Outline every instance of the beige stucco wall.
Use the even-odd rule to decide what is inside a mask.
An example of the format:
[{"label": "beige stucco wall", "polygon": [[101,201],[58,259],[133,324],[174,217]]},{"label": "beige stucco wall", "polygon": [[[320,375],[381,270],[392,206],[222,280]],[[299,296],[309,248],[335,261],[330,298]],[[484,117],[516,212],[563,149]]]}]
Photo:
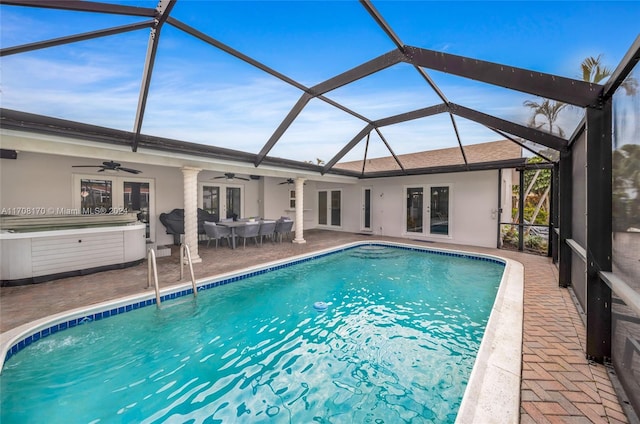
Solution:
[{"label": "beige stucco wall", "polygon": [[[360,233],[362,214],[362,187],[367,186],[372,188],[372,229],[374,235],[385,235],[492,247],[496,245],[498,192],[498,171],[476,171],[478,172],[386,178],[357,181],[353,184],[330,183],[308,180],[304,188],[304,229],[318,228],[317,191],[324,189],[342,189],[342,225],[334,230]],[[73,165],[100,163],[100,160],[78,157],[27,152],[19,152],[17,160],[4,159],[0,161],[0,208],[34,207],[74,208],[73,174],[98,176],[104,175],[93,168],[72,168]],[[407,186],[427,186],[431,184],[449,184],[451,188],[450,237],[427,236],[408,234],[404,231],[405,213],[405,191]],[[261,216],[269,218],[277,218],[284,215],[294,218],[295,212],[289,208],[289,189],[293,189],[293,185],[281,184],[286,178],[266,177],[249,181],[216,179],[224,170],[218,171],[205,170],[198,174],[198,184],[217,184],[223,189],[228,185],[243,187],[243,216]],[[141,170],[141,174],[134,176],[151,179],[155,185],[154,214],[154,233],[151,238],[159,245],[172,243],[172,236],[166,234],[164,227],[157,219],[160,213],[183,207],[183,179],[180,167],[125,163],[125,165]],[[120,172],[117,176],[128,176]]]},{"label": "beige stucco wall", "polygon": [[[351,232],[361,232],[362,198],[362,186],[372,187],[372,234],[403,237],[414,239],[441,241],[458,244],[466,244],[490,247],[495,247],[497,242],[498,171],[476,171],[476,172],[400,177],[365,180],[353,185],[330,184],[318,182],[315,189],[341,189],[343,206],[342,225],[339,230]],[[450,185],[451,206],[450,229],[450,237],[407,234],[404,227],[405,223],[406,186],[428,186],[430,185]]]}]

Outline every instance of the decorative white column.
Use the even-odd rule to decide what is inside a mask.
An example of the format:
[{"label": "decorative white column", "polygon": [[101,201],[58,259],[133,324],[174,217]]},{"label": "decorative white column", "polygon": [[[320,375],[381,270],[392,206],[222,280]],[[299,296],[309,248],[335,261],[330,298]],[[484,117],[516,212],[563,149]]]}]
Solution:
[{"label": "decorative white column", "polygon": [[295,237],[292,243],[299,243],[301,244],[306,243],[303,236],[304,215],[303,214],[304,206],[303,202],[304,192],[304,183],[305,179],[299,177],[295,179],[295,200],[296,208],[295,213],[296,217],[295,222]]},{"label": "decorative white column", "polygon": [[198,221],[197,214],[198,200],[197,196],[198,192],[197,175],[202,169],[190,167],[182,167],[183,177],[184,209],[184,242],[189,248],[191,258],[193,263],[203,262],[198,253]]}]

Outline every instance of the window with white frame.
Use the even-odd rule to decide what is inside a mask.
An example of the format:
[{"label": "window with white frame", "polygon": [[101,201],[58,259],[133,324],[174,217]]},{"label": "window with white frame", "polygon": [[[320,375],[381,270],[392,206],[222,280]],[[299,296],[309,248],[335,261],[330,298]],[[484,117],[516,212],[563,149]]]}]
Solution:
[{"label": "window with white frame", "polygon": [[100,176],[84,174],[74,174],[73,197],[73,205],[79,214],[136,214],[139,221],[146,224],[146,239],[151,240],[155,230],[155,220],[151,219],[155,214],[153,201],[154,185],[154,180],[145,178],[111,175]]}]

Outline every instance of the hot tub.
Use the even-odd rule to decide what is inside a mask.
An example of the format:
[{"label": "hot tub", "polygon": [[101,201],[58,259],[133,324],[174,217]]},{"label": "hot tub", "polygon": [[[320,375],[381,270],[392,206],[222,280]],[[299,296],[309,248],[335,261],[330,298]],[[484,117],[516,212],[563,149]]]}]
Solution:
[{"label": "hot tub", "polygon": [[49,220],[47,226],[43,220],[3,218],[3,225],[0,234],[0,277],[2,286],[10,286],[37,283],[70,276],[129,266],[139,263],[144,259],[146,252],[145,225],[130,217],[120,218],[96,218],[84,216],[68,219]]}]

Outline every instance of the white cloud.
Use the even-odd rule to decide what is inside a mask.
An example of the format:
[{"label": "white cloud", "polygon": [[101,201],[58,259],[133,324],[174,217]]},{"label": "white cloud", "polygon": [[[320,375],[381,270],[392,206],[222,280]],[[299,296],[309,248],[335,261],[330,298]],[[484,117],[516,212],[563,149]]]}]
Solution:
[{"label": "white cloud", "polygon": [[[300,97],[301,91],[258,71],[234,73],[227,79],[228,66],[214,62],[195,65],[183,59],[155,66],[142,131],[147,134],[258,153]],[[46,57],[17,56],[3,61],[2,77],[3,107],[16,109],[126,130],[132,130],[137,105],[142,73],[139,64],[111,63],[102,56],[83,51],[64,61]],[[331,159],[367,124],[315,98],[308,104],[269,154],[296,160]],[[365,89],[341,90],[338,101],[365,116],[386,117],[440,103],[426,83],[416,87],[401,84],[381,85],[372,90],[364,84]],[[526,94],[469,83],[462,79],[446,79],[441,89],[449,99],[464,106],[507,119],[526,121],[528,111],[521,104]],[[457,142],[448,114],[442,114],[384,128],[380,130],[396,154],[454,146]],[[497,134],[492,138],[482,126],[463,124],[458,120],[461,139],[467,144],[500,138]],[[379,139],[370,145],[368,157],[386,156],[390,153]],[[352,151],[344,160],[358,159]],[[363,150],[364,141],[356,150]]]}]

